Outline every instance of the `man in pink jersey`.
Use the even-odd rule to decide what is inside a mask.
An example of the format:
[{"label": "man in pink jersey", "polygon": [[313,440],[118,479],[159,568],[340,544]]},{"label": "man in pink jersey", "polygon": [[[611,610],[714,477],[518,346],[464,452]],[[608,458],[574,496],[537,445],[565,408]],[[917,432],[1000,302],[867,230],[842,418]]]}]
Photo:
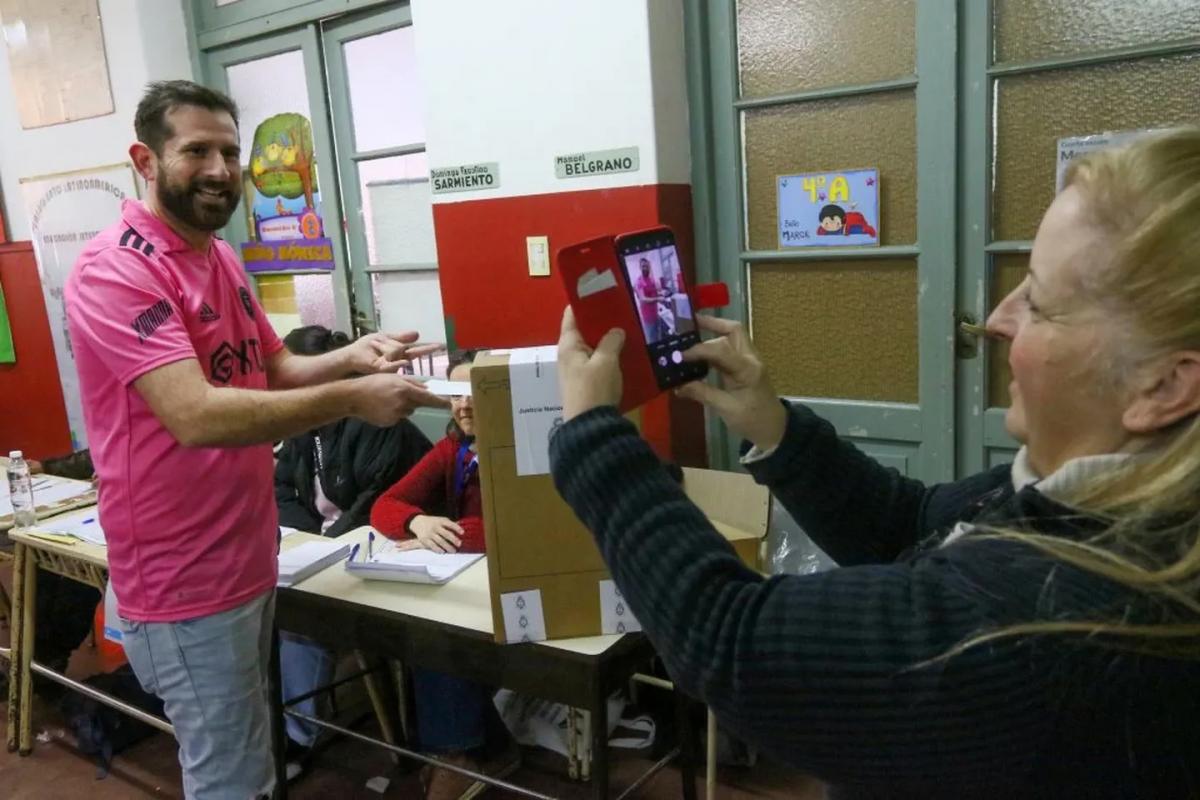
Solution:
[{"label": "man in pink jersey", "polygon": [[120,221],[96,237],[80,256],[65,289],[70,335],[77,361],[91,453],[101,482],[100,513],[108,541],[111,586],[116,594],[126,653],[144,688],[162,698],[178,738],[187,798],[245,798],[265,795],[274,788],[266,690],[277,565],[277,526],[271,443],[350,415],[389,427],[418,407],[449,404],[395,373],[409,358],[429,351],[414,344],[417,334],[373,334],[332,353],[307,358],[288,352],[265,318],[232,247],[212,234],[226,223],[238,205],[242,188],[236,106],[227,96],[184,80],[151,84],[137,109],[131,159],[149,187],[145,202],[126,201]]}]

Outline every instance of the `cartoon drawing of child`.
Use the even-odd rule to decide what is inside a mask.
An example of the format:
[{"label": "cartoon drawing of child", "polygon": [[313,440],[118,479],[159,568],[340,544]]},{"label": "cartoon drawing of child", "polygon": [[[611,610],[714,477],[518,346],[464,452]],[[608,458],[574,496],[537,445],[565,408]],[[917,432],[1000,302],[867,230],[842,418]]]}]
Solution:
[{"label": "cartoon drawing of child", "polygon": [[835,204],[828,204],[821,208],[818,216],[819,224],[816,232],[817,236],[832,235],[844,235],[844,226],[846,214],[843,208]]}]

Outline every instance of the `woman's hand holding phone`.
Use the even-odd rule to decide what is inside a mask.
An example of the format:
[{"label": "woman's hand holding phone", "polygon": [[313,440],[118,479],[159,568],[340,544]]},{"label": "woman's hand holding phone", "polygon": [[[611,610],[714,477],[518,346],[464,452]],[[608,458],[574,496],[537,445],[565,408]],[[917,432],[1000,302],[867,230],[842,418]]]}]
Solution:
[{"label": "woman's hand holding phone", "polygon": [[730,429],[762,450],[774,448],[782,441],[788,414],[774,390],[766,370],[745,329],[740,323],[704,315],[697,315],[698,328],[718,335],[684,352],[684,360],[691,362],[707,362],[719,375],[719,386],[699,381],[680,386],[676,391],[679,396],[707,405],[720,415]]},{"label": "woman's hand holding phone", "polygon": [[609,331],[601,340],[595,350],[588,347],[578,329],[572,308],[568,306],[564,312],[558,350],[558,370],[560,390],[563,400],[563,422],[567,421],[594,408],[607,405],[617,406],[621,399],[623,383],[619,360],[625,341],[624,331],[618,328]]}]

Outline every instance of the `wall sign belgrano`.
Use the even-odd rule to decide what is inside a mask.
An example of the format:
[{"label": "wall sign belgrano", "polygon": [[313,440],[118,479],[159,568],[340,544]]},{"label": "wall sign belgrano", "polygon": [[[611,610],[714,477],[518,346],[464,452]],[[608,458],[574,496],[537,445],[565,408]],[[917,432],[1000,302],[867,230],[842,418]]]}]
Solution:
[{"label": "wall sign belgrano", "polygon": [[640,169],[639,148],[635,146],[609,150],[561,155],[555,157],[555,166],[556,176],[561,179],[636,171]]},{"label": "wall sign belgrano", "polygon": [[433,194],[438,194],[467,191],[478,191],[494,189],[500,187],[500,174],[498,161],[447,167],[432,168],[430,172]]}]

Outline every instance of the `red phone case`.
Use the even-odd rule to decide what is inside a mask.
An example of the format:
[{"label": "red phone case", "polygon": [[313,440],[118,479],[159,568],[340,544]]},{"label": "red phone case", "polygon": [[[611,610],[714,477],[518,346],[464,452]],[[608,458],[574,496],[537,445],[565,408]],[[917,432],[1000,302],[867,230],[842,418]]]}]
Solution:
[{"label": "red phone case", "polygon": [[[632,295],[617,247],[617,241],[622,238],[658,232],[669,232],[668,228],[657,228],[618,236],[604,236],[561,249],[556,255],[557,269],[563,281],[580,331],[586,343],[594,348],[609,330],[620,327],[627,334],[620,360],[624,383],[619,410],[623,413],[644,404],[662,392],[646,348],[642,324],[630,299]],[[723,307],[729,304],[729,289],[723,282],[696,286],[689,294],[695,310]]]},{"label": "red phone case", "polygon": [[623,379],[623,391],[619,409],[622,413],[642,405],[661,392],[647,353],[641,324],[630,301],[627,279],[616,249],[614,236],[605,236],[560,249],[556,255],[557,269],[563,281],[581,334],[588,345],[594,348],[609,330],[619,327],[625,331],[626,342],[621,354],[620,363]]}]

